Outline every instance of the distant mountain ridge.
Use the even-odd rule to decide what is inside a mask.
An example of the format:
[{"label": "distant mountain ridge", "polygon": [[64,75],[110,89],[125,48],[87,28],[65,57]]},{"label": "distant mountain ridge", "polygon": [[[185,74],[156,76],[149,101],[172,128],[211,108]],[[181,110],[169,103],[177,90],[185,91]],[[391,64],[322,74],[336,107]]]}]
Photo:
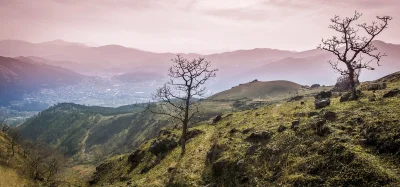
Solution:
[{"label": "distant mountain ridge", "polygon": [[30,91],[37,90],[43,88],[51,88],[58,87],[64,85],[76,84],[84,78],[85,76],[63,68],[49,65],[34,61],[28,58],[22,57],[16,58],[0,57],[0,94],[2,99],[0,104],[4,104],[11,100],[19,98],[22,94]]},{"label": "distant mountain ridge", "polygon": [[[336,58],[328,52],[313,49],[299,52],[265,48],[259,48],[248,50],[239,50],[215,54],[205,55],[193,53],[187,54],[180,54],[189,60],[194,58],[203,57],[212,62],[213,66],[219,69],[217,76],[208,86],[215,91],[220,91],[231,87],[240,83],[256,79],[261,80],[273,80],[282,79],[297,82],[303,84],[312,84],[316,83],[330,85],[334,84],[336,79],[339,75],[330,67],[327,61]],[[141,71],[165,72],[170,65],[170,59],[174,58],[176,54],[170,53],[158,53],[150,52],[118,45],[109,45],[97,47],[91,47],[84,45],[57,40],[52,42],[39,43],[37,44],[20,41],[7,40],[5,41],[0,41],[0,56],[14,57],[23,56],[38,57],[47,59],[48,63],[55,62],[66,62],[59,65],[65,68],[74,67],[81,70],[80,73],[91,71],[109,72],[118,73],[131,73]],[[381,41],[374,41],[374,44],[378,47],[378,51],[389,55],[382,59],[382,66],[373,71],[366,71],[362,72],[361,77],[362,81],[372,80],[387,74],[400,70],[400,64],[398,60],[400,57],[400,45],[392,44]],[[75,65],[68,66],[68,61]]]}]

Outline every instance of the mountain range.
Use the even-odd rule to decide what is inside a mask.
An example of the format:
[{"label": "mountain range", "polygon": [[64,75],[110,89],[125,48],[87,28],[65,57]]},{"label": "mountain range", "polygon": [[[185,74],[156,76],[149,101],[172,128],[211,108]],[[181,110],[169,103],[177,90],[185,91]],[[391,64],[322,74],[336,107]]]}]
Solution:
[{"label": "mountain range", "polygon": [[[332,85],[339,75],[332,70],[327,62],[336,58],[329,53],[315,49],[300,52],[263,48],[258,48],[249,50],[240,50],[215,54],[205,55],[192,53],[188,54],[179,54],[189,59],[203,57],[212,62],[213,66],[219,69],[217,77],[209,86],[216,91],[222,91],[243,82],[247,82],[254,79],[265,80],[285,80],[294,81],[301,84],[311,84],[315,83]],[[84,74],[90,74],[96,72],[118,73],[122,74],[143,71],[159,72],[161,75],[165,75],[170,64],[170,60],[177,54],[169,53],[155,53],[117,45],[109,45],[97,47],[92,47],[82,44],[69,42],[58,40],[41,43],[31,43],[23,41],[11,40],[4,40],[0,42],[0,56],[10,57],[14,57],[24,56],[28,58],[37,60],[47,64],[58,66]],[[373,41],[379,51],[388,55],[381,60],[382,66],[373,71],[368,71],[362,72],[361,81],[372,80],[387,74],[394,72],[400,68],[400,64],[397,59],[400,57],[400,45],[392,44],[381,41]]]},{"label": "mountain range", "polygon": [[52,88],[60,86],[65,85],[75,84],[82,80],[85,76],[74,72],[73,71],[56,66],[46,64],[31,60],[31,59],[23,57],[14,58],[2,57],[0,55],[0,95],[2,99],[0,102],[0,104],[4,104],[10,100],[14,100],[19,98],[23,94],[31,91],[36,90],[43,88]]}]

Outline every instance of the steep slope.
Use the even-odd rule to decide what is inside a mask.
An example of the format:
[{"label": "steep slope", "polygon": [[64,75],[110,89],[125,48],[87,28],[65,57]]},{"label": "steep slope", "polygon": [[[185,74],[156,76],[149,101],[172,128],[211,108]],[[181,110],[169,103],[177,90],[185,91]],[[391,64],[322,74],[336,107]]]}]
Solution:
[{"label": "steep slope", "polygon": [[[167,129],[155,139],[146,142],[130,154],[115,156],[98,166],[90,184],[96,186],[247,186],[400,186],[400,127],[398,123],[400,114],[400,98],[396,97],[388,98],[382,98],[383,94],[394,88],[400,88],[400,81],[388,82],[388,89],[373,92],[366,90],[360,100],[340,103],[338,98],[331,98],[331,105],[323,109],[315,110],[314,105],[314,99],[310,97],[304,98],[304,104],[297,102],[284,102],[251,110],[223,115],[221,120],[215,124],[204,122],[189,130],[201,132],[189,140],[185,156],[180,157],[180,148],[171,146],[161,152],[156,152],[158,145],[170,145],[171,140],[177,140],[180,132],[173,129]],[[373,94],[379,98],[374,103],[367,99]],[[308,113],[316,116],[307,117]]]},{"label": "steep slope", "polygon": [[[40,139],[53,146],[61,149],[67,156],[81,156],[85,159],[91,159],[98,154],[102,154],[106,155],[119,150],[123,150],[125,147],[118,147],[125,142],[125,138],[127,137],[129,129],[132,128],[137,130],[128,135],[141,134],[142,132],[144,137],[150,136],[151,128],[157,128],[151,124],[143,128],[147,121],[140,121],[135,119],[143,114],[144,107],[139,105],[128,105],[117,108],[99,107],[92,107],[69,103],[62,103],[43,111],[36,116],[30,119],[21,125],[21,131],[24,137],[34,140]],[[140,142],[143,139],[136,139],[132,143]],[[84,156],[90,156],[87,158]]]},{"label": "steep slope", "polygon": [[22,58],[16,59],[14,58],[0,57],[0,96],[5,99],[1,99],[1,104],[7,103],[9,101],[20,97],[24,93],[42,88],[48,88],[57,87],[63,85],[75,84],[82,80],[84,76],[66,69],[54,66],[39,63],[30,60],[26,58]]},{"label": "steep slope", "polygon": [[[11,142],[10,137],[6,134],[4,132],[0,131],[0,150],[2,150],[0,153],[0,186],[30,186],[34,185],[34,181],[30,179],[25,175],[21,168],[23,168],[24,160],[25,159],[21,153],[23,151],[17,151],[17,152],[12,158],[11,156],[11,152],[10,148]],[[20,146],[19,149],[21,149]]]},{"label": "steep slope", "polygon": [[[110,155],[120,153],[126,152],[136,147],[148,139],[154,137],[161,128],[168,126],[175,126],[176,122],[168,117],[154,114],[145,109],[145,104],[128,105],[116,108],[90,106],[86,106],[70,103],[62,103],[51,107],[41,112],[36,116],[29,119],[20,126],[23,136],[28,139],[37,140],[39,139],[63,151],[67,156],[71,156],[75,158],[79,161],[96,161]],[[211,118],[218,114],[231,110],[230,104],[207,102],[202,102],[199,108],[207,110],[203,110],[192,120],[199,121]]]},{"label": "steep slope", "polygon": [[252,99],[262,99],[266,100],[275,98],[280,97],[286,94],[286,95],[297,92],[301,87],[301,85],[288,81],[269,81],[265,82],[259,81],[252,81],[252,82],[241,84],[230,89],[216,94],[207,99],[214,100],[229,100]]}]

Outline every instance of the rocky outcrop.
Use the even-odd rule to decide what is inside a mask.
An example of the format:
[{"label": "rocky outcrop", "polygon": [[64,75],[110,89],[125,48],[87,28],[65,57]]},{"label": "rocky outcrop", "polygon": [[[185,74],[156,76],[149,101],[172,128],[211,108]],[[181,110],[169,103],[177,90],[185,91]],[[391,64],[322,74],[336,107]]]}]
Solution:
[{"label": "rocky outcrop", "polygon": [[365,90],[372,91],[385,89],[387,88],[387,84],[383,82],[384,83],[371,83],[361,86],[361,90]]},{"label": "rocky outcrop", "polygon": [[167,153],[168,152],[176,147],[177,147],[178,143],[172,138],[168,138],[159,140],[157,139],[152,141],[149,150],[149,152],[153,153],[154,155],[158,155]]},{"label": "rocky outcrop", "polygon": [[131,171],[137,167],[140,163],[145,155],[145,152],[139,149],[136,150],[128,156],[128,163],[132,164],[131,165],[130,170]]},{"label": "rocky outcrop", "polygon": [[332,92],[330,91],[322,91],[320,92],[316,95],[314,96],[316,100],[317,99],[323,99],[330,98],[332,96]]},{"label": "rocky outcrop", "polygon": [[259,141],[268,140],[270,137],[271,139],[272,133],[268,131],[256,131],[258,132],[254,132],[249,135],[246,139],[248,141]]},{"label": "rocky outcrop", "polygon": [[348,92],[348,93],[343,94],[340,99],[340,102],[344,102],[349,101],[351,97],[351,93]]},{"label": "rocky outcrop", "polygon": [[288,128],[286,127],[287,126],[281,125],[279,126],[277,131],[280,132],[282,132],[286,130]]},{"label": "rocky outcrop", "polygon": [[396,88],[397,89],[393,89],[383,95],[384,98],[393,97],[398,96],[396,95],[400,94],[400,90]]},{"label": "rocky outcrop", "polygon": [[204,132],[198,129],[194,129],[189,131],[188,131],[186,135],[186,141],[187,141],[199,135],[204,133]]},{"label": "rocky outcrop", "polygon": [[222,146],[218,145],[219,144],[214,144],[207,153],[206,158],[206,165],[210,165],[211,164],[217,160],[218,160],[223,151]]},{"label": "rocky outcrop", "polygon": [[315,109],[320,109],[330,105],[330,100],[328,97],[327,99],[323,99],[319,100],[316,99],[314,103],[315,107]]},{"label": "rocky outcrop", "polygon": [[325,113],[324,111],[324,116],[323,116],[325,120],[333,121],[336,120],[337,116],[338,115],[334,112],[330,111],[326,111]]},{"label": "rocky outcrop", "polygon": [[313,84],[309,87],[314,88],[319,88],[320,86],[320,84]]},{"label": "rocky outcrop", "polygon": [[212,123],[212,124],[216,124],[218,122],[222,119],[222,116],[221,115],[217,115],[217,116],[213,118]]}]

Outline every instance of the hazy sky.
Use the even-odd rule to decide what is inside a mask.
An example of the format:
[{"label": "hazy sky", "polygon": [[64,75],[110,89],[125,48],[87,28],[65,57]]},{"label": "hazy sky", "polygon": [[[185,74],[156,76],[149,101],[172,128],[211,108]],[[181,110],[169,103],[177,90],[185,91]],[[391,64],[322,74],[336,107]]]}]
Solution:
[{"label": "hazy sky", "polygon": [[155,52],[188,52],[209,53],[240,49],[261,48],[273,48],[291,50],[302,50],[314,48],[320,41],[321,37],[326,37],[332,34],[327,28],[330,18],[336,14],[346,16],[351,16],[355,10],[363,13],[363,21],[372,22],[377,15],[389,15],[395,18],[389,23],[389,28],[378,38],[387,42],[400,44],[400,0],[394,0],[0,0],[0,39],[16,39],[34,42],[41,42],[59,39],[96,45],[117,44]]}]

